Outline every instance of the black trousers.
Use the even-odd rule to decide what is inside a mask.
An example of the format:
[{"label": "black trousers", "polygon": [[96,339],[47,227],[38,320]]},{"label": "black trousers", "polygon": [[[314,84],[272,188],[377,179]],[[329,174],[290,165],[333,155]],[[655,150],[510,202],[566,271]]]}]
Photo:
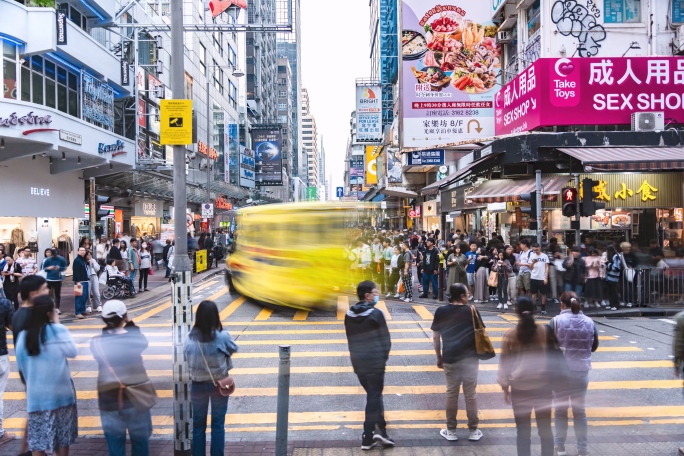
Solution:
[{"label": "black trousers", "polygon": [[375,429],[376,425],[381,429],[386,429],[386,422],[384,418],[384,407],[382,395],[384,384],[384,372],[376,374],[356,374],[367,395],[367,399],[365,411],[364,432],[367,435],[372,434]]},{"label": "black trousers", "polygon": [[147,288],[149,272],[149,268],[140,268],[139,271],[139,290],[142,290],[143,288]]},{"label": "black trousers", "polygon": [[47,281],[49,293],[53,295],[53,298],[55,302],[56,308],[59,309],[61,302],[61,295],[62,281]]}]

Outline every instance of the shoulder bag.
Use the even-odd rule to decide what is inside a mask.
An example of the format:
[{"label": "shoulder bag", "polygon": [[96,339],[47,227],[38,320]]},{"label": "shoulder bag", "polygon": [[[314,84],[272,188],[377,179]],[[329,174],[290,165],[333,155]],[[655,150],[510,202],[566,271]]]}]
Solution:
[{"label": "shoulder bag", "polygon": [[224,378],[219,380],[215,380],[212,374],[205,357],[200,343],[197,340],[196,342],[200,350],[200,352],[211,379],[215,387],[217,393],[222,396],[228,396],[232,395],[235,389],[235,383],[230,375]]},{"label": "shoulder bag", "polygon": [[634,279],[636,272],[634,268],[628,267],[623,254],[621,252],[620,257],[620,258],[626,280],[631,283],[635,280]]},{"label": "shoulder bag", "polygon": [[119,411],[123,411],[123,394],[125,389],[128,398],[137,410],[144,411],[151,409],[157,404],[157,395],[153,384],[149,379],[145,382],[135,385],[125,385],[119,378],[109,363],[101,347],[101,336],[94,338],[94,346],[105,364],[120,386],[118,395]]},{"label": "shoulder bag", "polygon": [[477,317],[477,312],[474,306],[470,305],[471,310],[476,349],[479,359],[486,360],[493,358],[496,355],[491,341],[487,333],[481,318]]},{"label": "shoulder bag", "polygon": [[547,363],[548,377],[555,392],[562,392],[568,385],[568,381],[571,374],[563,351],[558,342],[556,334],[557,328],[557,321],[553,318],[551,324],[546,326],[547,336]]},{"label": "shoulder bag", "polygon": [[498,287],[498,271],[492,270],[491,270],[489,274],[488,282],[488,286],[494,288]]}]

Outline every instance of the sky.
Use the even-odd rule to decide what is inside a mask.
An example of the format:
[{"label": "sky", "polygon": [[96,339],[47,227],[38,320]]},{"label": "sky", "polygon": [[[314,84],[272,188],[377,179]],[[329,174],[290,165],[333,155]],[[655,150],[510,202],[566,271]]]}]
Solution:
[{"label": "sky", "polygon": [[335,199],[335,187],[343,185],[344,164],[349,128],[350,115],[355,108],[355,79],[363,77],[370,78],[370,60],[369,31],[370,9],[368,0],[348,0],[341,2],[314,0],[301,0],[302,42],[302,83],[309,93],[312,114],[316,119],[318,131],[323,138],[326,155],[326,175],[332,174],[331,191]]}]

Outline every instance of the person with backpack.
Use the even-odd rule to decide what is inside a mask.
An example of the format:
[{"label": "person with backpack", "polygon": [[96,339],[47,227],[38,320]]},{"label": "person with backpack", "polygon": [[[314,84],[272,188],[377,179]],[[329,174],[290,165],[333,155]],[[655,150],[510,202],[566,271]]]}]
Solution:
[{"label": "person with backpack", "polygon": [[412,289],[412,270],[411,270],[414,260],[413,255],[410,250],[408,242],[404,242],[401,244],[402,252],[399,257],[398,262],[398,267],[402,277],[402,282],[404,286],[404,302],[411,302],[413,296]]}]

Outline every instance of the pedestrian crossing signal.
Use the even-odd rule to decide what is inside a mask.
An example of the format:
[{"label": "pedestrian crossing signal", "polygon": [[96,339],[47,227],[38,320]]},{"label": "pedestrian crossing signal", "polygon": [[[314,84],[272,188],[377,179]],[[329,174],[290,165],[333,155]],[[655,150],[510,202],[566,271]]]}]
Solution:
[{"label": "pedestrian crossing signal", "polygon": [[572,188],[564,188],[562,192],[562,214],[566,217],[574,217],[577,213],[577,204],[578,192],[576,188],[570,187]]}]

